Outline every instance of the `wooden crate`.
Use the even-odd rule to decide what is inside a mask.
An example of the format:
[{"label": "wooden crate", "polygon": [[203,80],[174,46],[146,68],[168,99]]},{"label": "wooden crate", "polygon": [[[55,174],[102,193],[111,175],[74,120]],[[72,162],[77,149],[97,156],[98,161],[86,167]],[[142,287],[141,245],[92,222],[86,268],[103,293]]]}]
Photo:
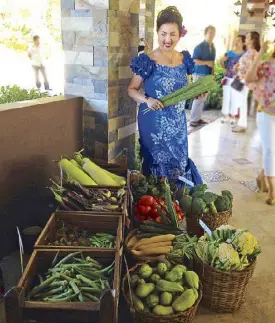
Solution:
[{"label": "wooden crate", "polygon": [[[108,251],[104,252],[100,251],[82,250],[83,255],[92,257],[105,266],[110,265],[114,260],[115,262],[113,277],[112,293],[113,297],[111,303],[109,297],[108,304],[103,304],[104,299],[97,303],[93,302],[77,303],[79,302],[63,303],[49,303],[43,302],[27,301],[25,297],[34,286],[37,274],[44,274],[50,266],[57,252],[56,250],[43,249],[45,250],[35,250],[32,255],[21,279],[17,287],[22,290],[20,304],[22,320],[49,323],[76,323],[99,323],[103,322],[102,316],[107,313],[102,313],[102,309],[108,309],[110,311],[111,315],[110,323],[117,322],[118,305],[120,281],[121,261],[121,253],[117,251]],[[65,256],[70,253],[77,251],[74,249],[68,250],[59,250],[60,257]],[[24,323],[22,322],[15,322],[18,323]]]},{"label": "wooden crate", "polygon": [[[122,217],[118,215],[111,215],[99,214],[93,215],[89,214],[85,214],[78,212],[55,212],[50,218],[45,227],[41,233],[35,244],[35,249],[72,249],[79,250],[86,249],[108,251],[119,250],[122,244],[123,234],[123,224]],[[88,232],[88,234],[101,233],[108,233],[116,235],[116,244],[115,248],[101,248],[74,246],[56,246],[48,245],[49,242],[53,242],[56,240],[57,222],[59,220],[65,222],[63,223],[73,225],[76,227],[86,229]]]}]

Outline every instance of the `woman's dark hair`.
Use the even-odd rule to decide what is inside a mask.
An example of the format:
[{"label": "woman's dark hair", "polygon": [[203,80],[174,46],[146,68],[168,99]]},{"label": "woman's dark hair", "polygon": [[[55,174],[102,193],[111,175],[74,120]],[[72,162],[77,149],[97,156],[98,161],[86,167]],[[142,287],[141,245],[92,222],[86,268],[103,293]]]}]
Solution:
[{"label": "woman's dark hair", "polygon": [[244,35],[238,35],[237,38],[241,38],[243,45],[243,50],[246,51],[246,47],[245,42],[246,36]]},{"label": "woman's dark hair", "polygon": [[36,35],[34,36],[33,37],[33,41],[35,41],[41,38],[37,35]]},{"label": "woman's dark hair", "polygon": [[160,11],[157,17],[157,31],[159,31],[160,27],[164,24],[177,24],[179,31],[180,35],[181,33],[183,23],[183,19],[182,16],[176,6],[170,6],[164,9],[165,10]]},{"label": "woman's dark hair", "polygon": [[212,30],[216,31],[216,28],[212,25],[210,25],[206,27],[204,31],[204,35],[205,35],[209,32],[208,31],[212,29]]},{"label": "woman's dark hair", "polygon": [[250,32],[250,36],[252,41],[253,47],[256,51],[260,51],[261,47],[260,40],[260,34],[258,32],[254,31],[252,32]]}]

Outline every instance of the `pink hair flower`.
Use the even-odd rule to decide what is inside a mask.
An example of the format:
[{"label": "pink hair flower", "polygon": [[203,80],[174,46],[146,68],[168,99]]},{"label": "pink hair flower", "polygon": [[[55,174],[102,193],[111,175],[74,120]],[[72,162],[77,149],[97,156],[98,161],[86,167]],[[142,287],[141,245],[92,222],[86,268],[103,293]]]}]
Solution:
[{"label": "pink hair flower", "polygon": [[182,26],[181,33],[181,37],[184,37],[187,33],[188,32],[186,28],[184,27],[186,26]]}]

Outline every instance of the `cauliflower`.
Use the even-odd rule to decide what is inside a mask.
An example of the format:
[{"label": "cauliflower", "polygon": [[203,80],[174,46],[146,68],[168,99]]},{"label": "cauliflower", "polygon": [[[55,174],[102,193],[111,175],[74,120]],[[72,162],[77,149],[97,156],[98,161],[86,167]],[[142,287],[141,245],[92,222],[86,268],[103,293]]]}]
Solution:
[{"label": "cauliflower", "polygon": [[223,243],[221,243],[218,248],[218,251],[217,256],[219,261],[222,265],[226,265],[226,268],[223,269],[230,269],[232,266],[241,264],[240,263],[240,258],[238,253],[233,247],[231,244]]},{"label": "cauliflower", "polygon": [[222,225],[215,230],[235,230],[235,228],[229,225]]},{"label": "cauliflower", "polygon": [[254,236],[251,233],[244,229],[240,229],[236,231],[235,238],[233,238],[233,243],[235,247],[239,252],[242,256],[251,255],[253,255],[255,251],[259,253],[260,246],[259,246],[258,242]]}]

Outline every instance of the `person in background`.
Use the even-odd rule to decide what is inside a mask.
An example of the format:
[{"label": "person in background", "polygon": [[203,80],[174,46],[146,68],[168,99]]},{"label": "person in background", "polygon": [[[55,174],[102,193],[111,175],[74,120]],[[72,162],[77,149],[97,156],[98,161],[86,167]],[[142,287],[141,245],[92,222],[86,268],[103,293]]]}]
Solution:
[{"label": "person in background", "polygon": [[138,55],[142,54],[143,53],[150,51],[150,47],[147,41],[143,38],[142,37],[139,41],[138,51]]},{"label": "person in background", "polygon": [[35,82],[38,89],[42,88],[41,87],[41,83],[40,80],[39,73],[41,73],[44,81],[44,84],[45,90],[50,90],[49,83],[46,72],[44,62],[43,56],[41,52],[40,41],[40,37],[36,34],[33,38],[33,44],[29,50],[28,53],[28,57],[30,58],[32,66],[34,71],[35,77]]},{"label": "person in background", "polygon": [[246,80],[249,85],[251,83],[255,85],[255,90],[253,94],[255,98],[259,103],[257,118],[257,123],[261,138],[263,150],[263,170],[261,174],[257,179],[258,186],[262,191],[266,191],[264,186],[267,184],[268,192],[268,198],[266,202],[269,205],[275,205],[275,46],[274,44],[273,54],[267,61],[261,62],[261,61],[267,50],[269,44],[264,43],[261,49],[254,60],[246,75]]},{"label": "person in background", "polygon": [[[197,46],[195,47],[193,57],[195,64],[195,68],[193,78],[193,82],[204,76],[214,74],[214,64],[216,56],[216,50],[213,42],[216,32],[215,26],[207,26],[204,32],[205,40]],[[194,100],[192,105],[191,114],[190,125],[194,127],[198,126],[201,124],[206,124],[207,122],[202,119],[203,108],[207,97],[206,95]]]},{"label": "person in background", "polygon": [[243,89],[239,93],[239,107],[240,117],[235,128],[232,129],[232,131],[238,133],[245,132],[247,128],[248,104],[248,95],[250,90],[254,92],[255,84],[246,82],[246,75],[248,70],[251,66],[261,47],[260,42],[260,36],[258,32],[253,31],[246,35],[246,45],[247,51],[240,59],[236,69],[237,71],[237,75],[240,80],[244,85]]},{"label": "person in background", "polygon": [[[138,115],[138,124],[140,139],[139,138],[143,173],[146,176],[152,174],[166,177],[180,187],[184,185],[190,186],[202,183],[202,179],[188,153],[188,135],[184,101],[178,103],[165,108],[160,99],[165,96],[174,92],[179,89],[188,85],[187,75],[193,73],[194,66],[192,58],[188,51],[180,52],[176,51],[175,49],[181,37],[185,36],[186,30],[183,24],[183,19],[178,9],[174,6],[170,6],[160,12],[157,18],[157,23],[158,47],[148,54],[142,54],[135,57],[132,62],[131,67],[134,74],[128,88],[128,95],[140,104]],[[143,84],[144,85],[145,95],[140,90]],[[150,108],[149,113],[144,113],[148,108]]]},{"label": "person in background", "polygon": [[232,127],[236,124],[236,118],[238,115],[238,111],[240,103],[240,100],[242,100],[242,96],[240,96],[238,91],[231,87],[233,81],[237,74],[234,67],[238,62],[241,57],[245,52],[246,48],[245,43],[245,35],[238,35],[235,41],[233,50],[227,52],[220,62],[221,62],[222,67],[226,68],[225,78],[223,82],[223,98],[222,113],[224,117],[221,122],[224,123],[231,120]]}]

